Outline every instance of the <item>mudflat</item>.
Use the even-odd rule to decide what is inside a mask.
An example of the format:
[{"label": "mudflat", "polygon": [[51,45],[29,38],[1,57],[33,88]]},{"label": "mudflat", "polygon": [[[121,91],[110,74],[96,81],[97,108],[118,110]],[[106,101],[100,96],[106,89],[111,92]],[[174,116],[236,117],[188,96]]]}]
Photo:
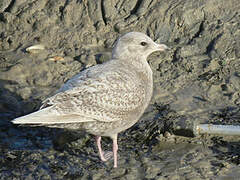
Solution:
[{"label": "mudflat", "polygon": [[[182,130],[181,136],[174,135],[175,129],[181,121],[190,122],[240,125],[240,111],[239,107],[240,101],[240,29],[240,5],[239,0],[204,0],[200,1],[188,0],[176,1],[172,0],[154,1],[127,0],[101,1],[27,1],[4,0],[0,5],[0,152],[0,179],[16,178],[31,179],[77,179],[101,179],[105,177],[123,179],[233,179],[239,176],[240,142],[238,137],[228,137],[208,135],[197,137],[182,137],[189,135],[189,130]],[[78,135],[74,132],[63,132],[59,129],[35,128],[13,126],[10,122],[14,118],[35,111],[41,106],[41,102],[52,94],[65,82],[74,75],[86,68],[104,62],[110,58],[114,41],[119,35],[131,31],[144,32],[157,42],[166,44],[172,49],[165,53],[154,53],[147,59],[153,71],[154,89],[154,95],[148,108],[142,118],[136,125],[119,135],[119,166],[117,170],[112,168],[112,162],[102,163],[98,158],[97,150],[90,135]],[[103,138],[103,149],[111,149],[110,140]],[[36,45],[42,45],[40,49],[28,52],[27,48]]]}]

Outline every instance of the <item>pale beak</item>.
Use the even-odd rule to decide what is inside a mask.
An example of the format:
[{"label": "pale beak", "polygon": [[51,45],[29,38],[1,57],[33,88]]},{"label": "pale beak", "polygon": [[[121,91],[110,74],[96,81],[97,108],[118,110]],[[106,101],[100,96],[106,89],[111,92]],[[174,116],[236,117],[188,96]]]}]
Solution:
[{"label": "pale beak", "polygon": [[158,47],[159,51],[163,51],[171,49],[170,48],[164,44],[158,44]]},{"label": "pale beak", "polygon": [[158,51],[163,51],[171,49],[170,48],[164,44],[158,44],[154,42],[154,44],[157,52]]}]

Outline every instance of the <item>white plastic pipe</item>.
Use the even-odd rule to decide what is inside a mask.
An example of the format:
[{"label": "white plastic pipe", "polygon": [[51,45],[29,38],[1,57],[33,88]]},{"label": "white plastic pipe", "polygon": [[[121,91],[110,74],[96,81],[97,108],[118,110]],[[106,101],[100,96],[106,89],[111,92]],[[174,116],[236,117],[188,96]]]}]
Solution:
[{"label": "white plastic pipe", "polygon": [[199,124],[195,126],[195,134],[211,134],[228,135],[240,135],[240,126],[230,125],[221,125],[205,124]]}]

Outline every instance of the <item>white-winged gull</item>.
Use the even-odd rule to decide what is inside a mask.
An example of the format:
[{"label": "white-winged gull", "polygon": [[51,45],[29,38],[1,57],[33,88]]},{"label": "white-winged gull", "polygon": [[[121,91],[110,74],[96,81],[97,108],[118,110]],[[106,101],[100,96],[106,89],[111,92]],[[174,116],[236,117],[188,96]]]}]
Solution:
[{"label": "white-winged gull", "polygon": [[145,34],[138,32],[130,32],[121,36],[115,43],[112,53],[112,59],[102,64],[91,67],[79,73],[66,82],[55,95],[46,99],[39,110],[28,115],[17,118],[12,121],[15,124],[38,125],[42,126],[62,128],[78,130],[83,130],[96,136],[96,141],[101,161],[107,161],[106,154],[102,151],[101,144],[101,136],[105,136],[110,137],[113,141],[113,149],[114,167],[117,167],[117,152],[118,148],[117,139],[118,133],[132,126],[137,122],[144,112],[150,101],[152,95],[153,87],[152,71],[147,62],[147,58],[152,52],[159,51],[163,51],[168,48],[166,45],[156,43]]}]

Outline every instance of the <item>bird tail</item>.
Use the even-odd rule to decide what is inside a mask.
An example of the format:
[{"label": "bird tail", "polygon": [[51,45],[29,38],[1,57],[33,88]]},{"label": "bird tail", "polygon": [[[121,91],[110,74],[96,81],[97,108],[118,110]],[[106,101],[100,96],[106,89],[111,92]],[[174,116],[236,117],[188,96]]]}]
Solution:
[{"label": "bird tail", "polygon": [[76,123],[87,122],[91,121],[95,121],[96,120],[86,117],[82,116],[78,114],[59,114],[51,110],[52,107],[47,107],[43,109],[41,109],[39,110],[30,114],[20,117],[17,118],[13,120],[12,121],[13,124],[35,125],[42,125],[46,126],[56,124]]},{"label": "bird tail", "polygon": [[56,116],[51,115],[49,111],[49,109],[52,107],[47,107],[49,108],[45,108],[40,110],[27,115],[19,117],[13,120],[12,121],[13,124],[44,124],[48,123],[51,124],[55,122],[56,120]]}]

